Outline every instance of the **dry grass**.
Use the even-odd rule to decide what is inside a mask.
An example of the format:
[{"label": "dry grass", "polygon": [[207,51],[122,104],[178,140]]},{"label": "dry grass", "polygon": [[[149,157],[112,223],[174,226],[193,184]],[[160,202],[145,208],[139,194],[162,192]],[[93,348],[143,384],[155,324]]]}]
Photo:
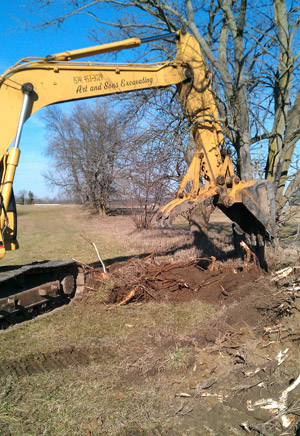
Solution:
[{"label": "dry grass", "polygon": [[[193,358],[194,348],[189,339],[190,333],[205,325],[215,312],[212,307],[200,302],[177,305],[167,304],[152,304],[124,307],[108,312],[103,304],[104,291],[92,293],[82,301],[57,310],[50,314],[0,333],[0,362],[3,367],[14,366],[21,375],[12,374],[7,377],[0,377],[0,436],[43,435],[169,435],[175,432],[173,420],[175,383],[183,377]],[[120,258],[156,251],[170,251],[174,259],[193,254],[193,248],[183,249],[191,243],[186,229],[175,231],[171,229],[162,230],[154,229],[137,233],[129,217],[122,216],[98,218],[76,206],[22,206],[19,211],[19,238],[21,249],[17,252],[8,253],[3,264],[14,264],[49,259],[76,258],[86,262],[94,262],[98,260],[92,248],[80,235],[84,236],[95,242],[104,260],[109,263]],[[78,350],[84,354],[86,360],[74,362],[68,354],[70,349]]]},{"label": "dry grass", "polygon": [[[92,247],[80,236],[83,235],[96,242],[103,257],[107,259],[115,257],[120,253],[133,254],[133,246],[127,236],[133,230],[133,226],[130,227],[130,219],[123,217],[114,217],[114,223],[112,224],[109,217],[100,219],[78,206],[20,206],[18,209],[18,237],[20,248],[16,253],[8,252],[1,264],[14,264],[51,259],[68,259],[76,257],[86,262],[91,262],[97,260]],[[124,238],[120,238],[120,234],[124,234]]]},{"label": "dry grass", "polygon": [[[81,235],[96,243],[102,258],[110,263],[121,258],[155,252],[165,252],[176,260],[181,260],[194,257],[214,254],[203,250],[195,250],[188,229],[186,221],[180,217],[175,222],[173,228],[154,228],[137,232],[133,222],[129,216],[115,216],[101,217],[92,214],[79,206],[18,206],[18,237],[20,249],[15,252],[7,252],[5,256],[1,261],[1,265],[11,265],[27,263],[49,259],[55,260],[76,258],[85,262],[97,262],[97,256],[93,249]],[[224,257],[233,250],[231,242],[231,222],[218,209],[213,213],[209,227],[210,236],[214,243],[216,249]],[[294,237],[289,237],[282,242],[283,247],[299,247],[299,241]],[[285,226],[285,235],[294,235],[296,222],[292,221],[291,227]]]},{"label": "dry grass", "polygon": [[[176,220],[173,228],[169,229],[154,228],[137,232],[133,222],[129,216],[114,216],[100,217],[91,213],[79,206],[18,206],[18,238],[20,249],[14,252],[7,252],[0,265],[13,265],[45,260],[66,260],[74,257],[82,261],[90,263],[98,260],[94,250],[81,235],[94,242],[97,246],[102,258],[110,263],[120,257],[135,256],[155,252],[162,252],[166,251],[176,259],[180,259],[206,254],[197,252],[192,245],[192,240],[189,234],[186,222],[181,217]],[[220,213],[216,213],[211,224],[211,230],[218,246],[226,251],[232,249],[229,220],[225,217],[225,222],[220,224],[221,218]]]},{"label": "dry grass", "polygon": [[[0,379],[1,406],[0,411],[1,435],[76,435],[93,434],[110,435],[157,434],[171,434],[169,421],[174,410],[174,394],[178,380],[184,378],[185,370],[191,363],[195,350],[188,338],[189,334],[205,324],[214,313],[212,308],[199,302],[177,306],[151,304],[106,311],[103,305],[95,303],[95,298],[87,298],[83,303],[70,305],[51,314],[0,334],[1,366],[13,361],[16,366],[38,361],[45,356],[50,356],[52,366],[44,372],[37,369],[33,374]],[[89,362],[68,362],[68,356],[63,354],[72,347],[82,350]]]}]

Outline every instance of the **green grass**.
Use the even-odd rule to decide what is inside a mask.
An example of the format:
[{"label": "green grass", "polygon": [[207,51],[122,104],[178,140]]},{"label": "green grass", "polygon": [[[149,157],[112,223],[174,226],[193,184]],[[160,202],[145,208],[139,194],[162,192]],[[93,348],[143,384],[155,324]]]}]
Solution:
[{"label": "green grass", "polygon": [[184,377],[186,368],[195,351],[187,336],[197,329],[205,325],[214,313],[211,307],[200,302],[186,303],[177,306],[151,303],[139,306],[130,306],[109,310],[92,298],[87,297],[83,302],[72,304],[46,317],[39,318],[27,324],[5,331],[0,335],[1,365],[11,362],[21,362],[25,359],[38,359],[38,355],[59,352],[60,357],[70,347],[82,348],[90,357],[90,365],[72,364],[45,372],[20,377],[17,382],[14,378],[0,379],[0,396],[1,400],[0,417],[0,435],[83,435],[89,431],[94,435],[102,434],[113,435],[124,434],[131,435],[133,431],[146,432],[143,434],[171,434],[167,419],[169,415],[164,405],[168,402],[173,402],[175,385],[174,381]]},{"label": "green grass", "polygon": [[[8,359],[21,358],[27,355],[29,351],[28,344],[30,344],[30,352],[51,352],[58,349],[74,345],[84,347],[103,339],[114,342],[122,343],[131,338],[132,332],[139,332],[147,337],[151,331],[158,327],[167,335],[174,335],[179,338],[184,337],[194,331],[200,325],[215,314],[214,308],[197,300],[191,303],[183,303],[176,305],[164,303],[159,304],[153,303],[135,306],[126,306],[110,310],[100,303],[96,304],[93,296],[80,303],[73,303],[57,311],[50,316],[40,317],[30,323],[8,330],[0,335],[0,347],[1,351],[0,360]],[[14,348],[10,347],[13,342]]]}]

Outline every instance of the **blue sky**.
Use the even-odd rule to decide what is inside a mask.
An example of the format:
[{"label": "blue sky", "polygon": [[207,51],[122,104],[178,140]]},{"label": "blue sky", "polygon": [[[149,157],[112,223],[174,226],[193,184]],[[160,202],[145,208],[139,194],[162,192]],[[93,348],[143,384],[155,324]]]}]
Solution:
[{"label": "blue sky", "polygon": [[[23,57],[32,56],[44,56],[48,54],[85,47],[93,44],[88,38],[88,30],[94,23],[91,17],[76,16],[66,21],[62,29],[51,28],[44,30],[25,30],[26,23],[32,25],[39,23],[41,19],[37,13],[31,14],[27,6],[31,1],[21,0],[0,0],[1,7],[0,22],[1,29],[0,38],[0,74]],[[31,116],[24,126],[20,145],[21,153],[20,162],[17,169],[14,187],[15,194],[24,189],[30,190],[37,196],[42,197],[46,196],[53,197],[56,192],[50,191],[43,178],[42,174],[48,166],[48,158],[44,155],[47,144],[45,137],[46,133],[42,117],[43,109]]]}]

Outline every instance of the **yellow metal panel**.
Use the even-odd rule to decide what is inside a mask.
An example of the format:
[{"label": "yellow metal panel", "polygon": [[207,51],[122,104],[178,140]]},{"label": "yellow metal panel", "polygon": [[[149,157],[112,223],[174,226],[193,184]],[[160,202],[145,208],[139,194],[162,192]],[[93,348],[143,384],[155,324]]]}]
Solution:
[{"label": "yellow metal panel", "polygon": [[29,82],[33,84],[34,90],[31,96],[31,106],[29,116],[41,108],[56,103],[77,100],[142,89],[161,87],[179,83],[185,79],[183,68],[176,68],[168,62],[154,67],[136,65],[124,66],[85,65],[67,64],[60,65],[37,62],[30,65],[28,69],[19,67],[13,74],[4,79],[0,89],[0,118],[2,126],[1,131],[0,155],[5,152],[13,140],[16,132],[23,99],[22,84]]}]

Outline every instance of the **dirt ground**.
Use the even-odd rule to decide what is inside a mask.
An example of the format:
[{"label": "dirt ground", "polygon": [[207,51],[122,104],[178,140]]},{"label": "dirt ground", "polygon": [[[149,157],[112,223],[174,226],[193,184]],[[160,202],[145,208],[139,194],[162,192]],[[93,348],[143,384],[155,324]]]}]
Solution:
[{"label": "dirt ground", "polygon": [[[299,435],[300,394],[299,347],[300,335],[299,322],[300,318],[299,267],[286,269],[281,273],[267,275],[252,264],[238,268],[229,263],[223,264],[210,258],[160,264],[153,255],[145,258],[133,258],[126,262],[113,265],[109,271],[110,290],[106,302],[108,310],[120,310],[117,306],[139,304],[151,301],[180,303],[184,301],[200,300],[213,306],[217,314],[205,329],[196,330],[182,346],[190,347],[189,360],[184,370],[184,377],[174,388],[174,399],[177,408],[174,421],[176,425],[170,428],[169,434],[210,435]],[[100,271],[95,271],[90,277],[90,287],[97,283],[107,286]],[[135,372],[134,376],[136,384],[146,375]],[[157,372],[153,368],[146,374],[151,378]]]}]

